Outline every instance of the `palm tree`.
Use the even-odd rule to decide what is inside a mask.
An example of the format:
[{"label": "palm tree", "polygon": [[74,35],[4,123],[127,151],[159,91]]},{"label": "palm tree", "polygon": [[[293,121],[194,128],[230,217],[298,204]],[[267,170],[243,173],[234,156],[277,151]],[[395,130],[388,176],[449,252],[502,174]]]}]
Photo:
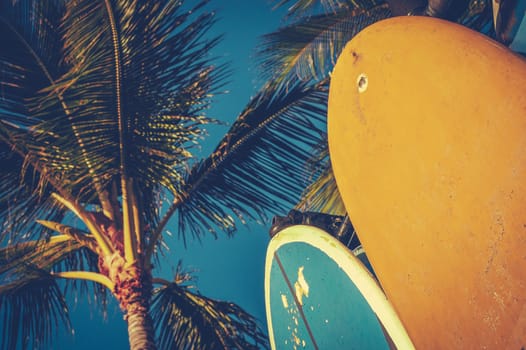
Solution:
[{"label": "palm tree", "polygon": [[[264,36],[258,48],[258,56],[263,78],[282,86],[287,86],[290,81],[300,80],[309,86],[317,85],[326,90],[330,79],[330,74],[339,55],[347,42],[367,26],[375,22],[392,16],[391,9],[393,5],[403,8],[408,6],[404,1],[364,0],[274,0],[275,7],[289,6],[283,27],[274,32]],[[317,211],[338,215],[345,215],[345,209],[339,195],[331,169],[326,134],[323,140],[316,148],[311,161],[311,171],[315,180],[308,187],[296,207],[304,210]],[[484,32],[493,36],[491,0],[471,0],[460,14],[458,5],[454,3],[455,9],[459,14],[454,20],[475,30]],[[322,119],[326,114],[326,110],[322,110]]]},{"label": "palm tree", "polygon": [[326,91],[323,83],[305,83],[293,77],[286,86],[270,82],[250,101],[211,155],[199,161],[190,153],[203,137],[206,125],[217,122],[204,114],[229,72],[208,53],[220,39],[205,35],[214,22],[214,13],[206,10],[206,0],[190,6],[178,1],[98,0],[1,0],[0,5],[0,197],[0,216],[3,220],[0,235],[0,314],[4,326],[0,336],[2,349],[46,347],[58,326],[70,327],[65,294],[91,295],[103,309],[108,295],[115,297],[126,318],[131,349],[210,349],[225,348],[249,349],[267,346],[264,334],[252,317],[235,304],[210,299],[193,290],[191,277],[180,267],[170,282],[154,275],[167,223],[173,218],[183,241],[222,231],[233,235],[237,223],[249,220],[266,220],[270,213],[283,210],[297,201],[308,179],[304,164],[310,149],[320,142]]}]

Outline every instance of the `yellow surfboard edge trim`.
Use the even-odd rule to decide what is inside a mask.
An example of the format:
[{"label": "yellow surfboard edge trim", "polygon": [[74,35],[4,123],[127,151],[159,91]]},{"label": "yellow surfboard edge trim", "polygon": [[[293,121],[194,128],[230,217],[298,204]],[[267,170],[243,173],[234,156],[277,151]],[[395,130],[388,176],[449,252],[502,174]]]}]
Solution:
[{"label": "yellow surfboard edge trim", "polygon": [[334,260],[356,286],[380,321],[396,347],[401,350],[415,348],[406,330],[392,306],[374,278],[358,258],[353,255],[351,251],[336,239],[326,232],[316,227],[305,225],[294,225],[284,229],[271,239],[267,249],[265,268],[265,301],[267,322],[271,349],[275,350],[276,348],[271,318],[270,302],[270,275],[274,254],[283,245],[296,242],[306,243],[319,249]]}]

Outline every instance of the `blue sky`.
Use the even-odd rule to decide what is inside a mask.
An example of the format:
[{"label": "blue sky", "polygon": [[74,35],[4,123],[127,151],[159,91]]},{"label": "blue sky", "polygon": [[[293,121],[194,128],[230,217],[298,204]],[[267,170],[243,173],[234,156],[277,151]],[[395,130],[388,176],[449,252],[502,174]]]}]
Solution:
[{"label": "blue sky", "polygon": [[[229,239],[224,236],[216,240],[210,238],[203,240],[202,244],[190,241],[186,251],[175,237],[167,240],[171,250],[162,262],[162,275],[168,279],[172,278],[177,261],[182,258],[184,266],[192,270],[197,270],[198,281],[197,286],[204,295],[219,299],[233,301],[258,318],[266,331],[266,327],[263,282],[266,247],[269,240],[267,227],[252,224],[239,230],[234,238]],[[209,116],[225,121],[232,122],[261,84],[257,79],[257,70],[253,57],[259,36],[277,29],[283,17],[284,11],[273,11],[271,0],[212,0],[210,8],[217,9],[218,21],[210,34],[224,34],[224,39],[212,53],[231,63],[232,74],[226,87],[228,94],[217,96],[216,101],[209,112]],[[110,349],[115,350],[128,349],[126,325],[116,304],[112,302],[108,310],[108,320],[103,322],[97,310],[90,310],[86,301],[80,300],[76,307],[72,307],[71,318],[76,333],[73,338],[62,331],[55,344],[57,349]],[[227,127],[215,127],[209,130],[210,135],[203,147],[204,151],[213,148]],[[171,231],[176,238],[177,233],[175,227]],[[196,0],[185,0],[190,4]]]}]

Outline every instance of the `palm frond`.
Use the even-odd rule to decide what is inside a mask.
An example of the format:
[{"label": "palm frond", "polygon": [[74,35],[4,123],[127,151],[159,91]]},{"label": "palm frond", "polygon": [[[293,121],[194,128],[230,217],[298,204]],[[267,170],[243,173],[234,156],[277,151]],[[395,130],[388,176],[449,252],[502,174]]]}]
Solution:
[{"label": "palm frond", "polygon": [[346,43],[365,27],[379,20],[390,17],[391,13],[387,5],[383,4],[370,8],[354,8],[342,7],[336,12],[302,19],[273,33],[263,36],[262,44],[258,46],[257,54],[260,60],[261,71],[266,79],[275,79],[286,84],[291,78],[296,77],[305,81],[318,81],[327,77],[334,66],[339,55]]},{"label": "palm frond", "polygon": [[333,174],[331,168],[326,168],[306,189],[301,199],[295,207],[303,211],[318,212],[334,215],[345,215],[346,210],[338,190],[336,182]]},{"label": "palm frond", "polygon": [[47,272],[39,269],[26,266],[26,272],[23,278],[0,284],[0,319],[2,323],[1,339],[0,344],[3,349],[32,349],[47,348],[60,325],[71,331],[67,305],[63,295],[54,277]]},{"label": "palm frond", "polygon": [[38,123],[39,119],[32,115],[29,111],[27,100],[33,97],[39,90],[48,86],[52,80],[58,78],[64,71],[60,61],[60,55],[62,43],[56,29],[63,14],[63,8],[59,1],[17,0],[19,1],[1,1],[0,6],[0,44],[4,49],[0,51],[0,115],[1,119],[24,128],[28,128]]},{"label": "palm frond", "polygon": [[[85,171],[91,168],[102,180],[127,175],[145,192],[158,191],[163,187],[173,188],[181,179],[181,170],[191,155],[189,151],[202,133],[202,125],[211,121],[201,114],[208,107],[211,93],[224,73],[223,66],[212,67],[208,53],[219,39],[205,40],[201,38],[214,22],[213,12],[192,16],[207,2],[201,2],[193,8],[184,10],[181,2],[166,1],[156,2],[118,1],[80,1],[69,3],[64,23],[65,55],[71,69],[49,92],[51,99],[61,92],[72,113],[67,123],[61,123],[62,117],[47,125],[46,130],[60,136],[66,143],[60,149],[79,149],[71,140],[85,147],[84,155],[92,164],[84,164],[76,178],[89,184],[90,174]],[[64,137],[72,134],[71,127],[77,137]],[[80,17],[82,25],[77,24]]]},{"label": "palm frond", "polygon": [[382,1],[360,0],[274,0],[275,3],[274,8],[280,8],[278,7],[288,6],[287,17],[307,17],[311,15],[323,13],[327,14],[336,12],[343,8],[351,9],[358,8],[366,9],[378,5]]},{"label": "palm frond", "polygon": [[310,157],[310,151],[321,139],[324,127],[325,103],[327,92],[325,81],[309,86],[298,81],[286,90],[275,85],[266,86],[245,108],[212,154],[194,167],[186,178],[186,185],[180,189],[179,194],[164,220],[157,229],[158,234],[172,212],[178,209],[179,233],[184,238],[188,231],[198,238],[204,230],[215,235],[217,227],[231,234],[235,230],[235,217],[243,222],[247,219],[266,220],[266,213],[273,213],[296,203],[305,185],[308,176],[305,165],[306,160]]},{"label": "palm frond", "polygon": [[[52,273],[66,271],[76,271],[80,270],[98,272],[98,256],[81,243],[66,236],[54,236],[47,240],[40,240],[21,242],[21,243],[9,245],[0,249],[0,277],[6,281],[13,280],[24,279],[26,273],[32,272],[27,270],[29,266]],[[66,289],[70,289],[83,295],[87,294],[89,282],[70,279],[65,282]],[[101,301],[104,307],[106,291],[98,286],[95,288],[96,295]]]},{"label": "palm frond", "polygon": [[29,241],[7,246],[0,250],[0,274],[4,274],[8,272],[12,274],[20,274],[20,272],[25,272],[26,265],[32,265],[44,270],[50,271],[51,267],[59,261],[64,259],[65,256],[82,248],[80,244],[72,240],[67,239],[65,240],[53,240],[47,241],[43,240],[37,241]]},{"label": "palm frond", "polygon": [[33,167],[26,165],[23,157],[11,150],[10,146],[0,141],[0,181],[0,215],[3,219],[2,227],[0,231],[0,241],[15,242],[19,240],[38,239],[48,232],[44,228],[36,223],[36,219],[40,218],[55,221],[60,221],[64,215],[64,211],[53,202],[50,197],[51,192],[49,186],[42,183],[40,176]]},{"label": "palm frond", "polygon": [[67,314],[67,309],[63,295],[72,292],[77,298],[86,298],[93,302],[105,312],[107,301],[107,290],[103,286],[83,280],[67,279],[58,285],[53,274],[65,271],[98,271],[98,256],[78,242],[66,236],[53,236],[49,240],[29,241],[7,246],[0,250],[0,308],[0,314],[4,321],[4,343],[10,350],[18,341],[23,348],[45,348],[53,331],[60,322],[71,328]]},{"label": "palm frond", "polygon": [[334,215],[342,216],[346,214],[346,210],[338,190],[337,185],[332,170],[329,155],[329,151],[325,135],[324,140],[312,150],[312,158],[308,160],[309,170],[311,175],[309,184],[302,195],[300,200],[295,207],[303,212],[317,212]]},{"label": "palm frond", "polygon": [[257,323],[255,319],[238,306],[232,303],[214,300],[193,292],[187,287],[172,283],[161,288],[155,292],[152,305],[152,317],[156,326],[156,332],[158,336],[158,348],[163,349],[200,349],[204,350],[211,349],[259,349],[263,347],[268,347],[266,337]]},{"label": "palm frond", "polygon": [[[27,266],[32,266],[41,270],[51,272],[58,272],[74,270],[94,271],[98,271],[98,256],[82,244],[66,236],[55,236],[48,240],[27,241],[16,244],[9,245],[0,249],[0,276],[4,277],[6,281],[10,280],[23,279],[26,272],[27,274]],[[72,280],[67,282],[75,289],[80,282],[81,289],[85,290],[85,283]]]},{"label": "palm frond", "polygon": [[[59,1],[43,1],[21,0],[17,1],[1,1],[0,6],[0,46],[8,49],[0,50],[0,119],[2,123],[2,136],[0,142],[0,161],[2,165],[0,172],[0,215],[4,220],[0,236],[1,241],[8,240],[15,241],[19,238],[38,238],[43,232],[42,228],[33,221],[38,216],[58,221],[62,216],[62,211],[48,200],[48,191],[45,185],[45,179],[35,172],[35,168],[28,165],[26,153],[15,151],[13,142],[20,139],[21,133],[27,133],[42,120],[31,113],[28,101],[41,89],[49,85],[52,80],[64,72],[59,62],[61,42],[55,31],[64,11]],[[5,132],[8,125],[11,131]]]}]

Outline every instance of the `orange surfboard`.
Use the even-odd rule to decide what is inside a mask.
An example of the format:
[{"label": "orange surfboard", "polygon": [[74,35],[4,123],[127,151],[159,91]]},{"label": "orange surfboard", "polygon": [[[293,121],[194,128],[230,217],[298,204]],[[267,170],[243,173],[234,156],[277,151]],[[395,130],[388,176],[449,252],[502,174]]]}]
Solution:
[{"label": "orange surfboard", "polygon": [[348,44],[338,60],[331,79],[328,118],[329,149],[334,173],[348,213],[382,286],[418,349],[520,349],[526,346],[526,92],[526,63],[522,58],[482,35],[450,22],[424,17],[398,17],[379,22],[365,29]]}]

